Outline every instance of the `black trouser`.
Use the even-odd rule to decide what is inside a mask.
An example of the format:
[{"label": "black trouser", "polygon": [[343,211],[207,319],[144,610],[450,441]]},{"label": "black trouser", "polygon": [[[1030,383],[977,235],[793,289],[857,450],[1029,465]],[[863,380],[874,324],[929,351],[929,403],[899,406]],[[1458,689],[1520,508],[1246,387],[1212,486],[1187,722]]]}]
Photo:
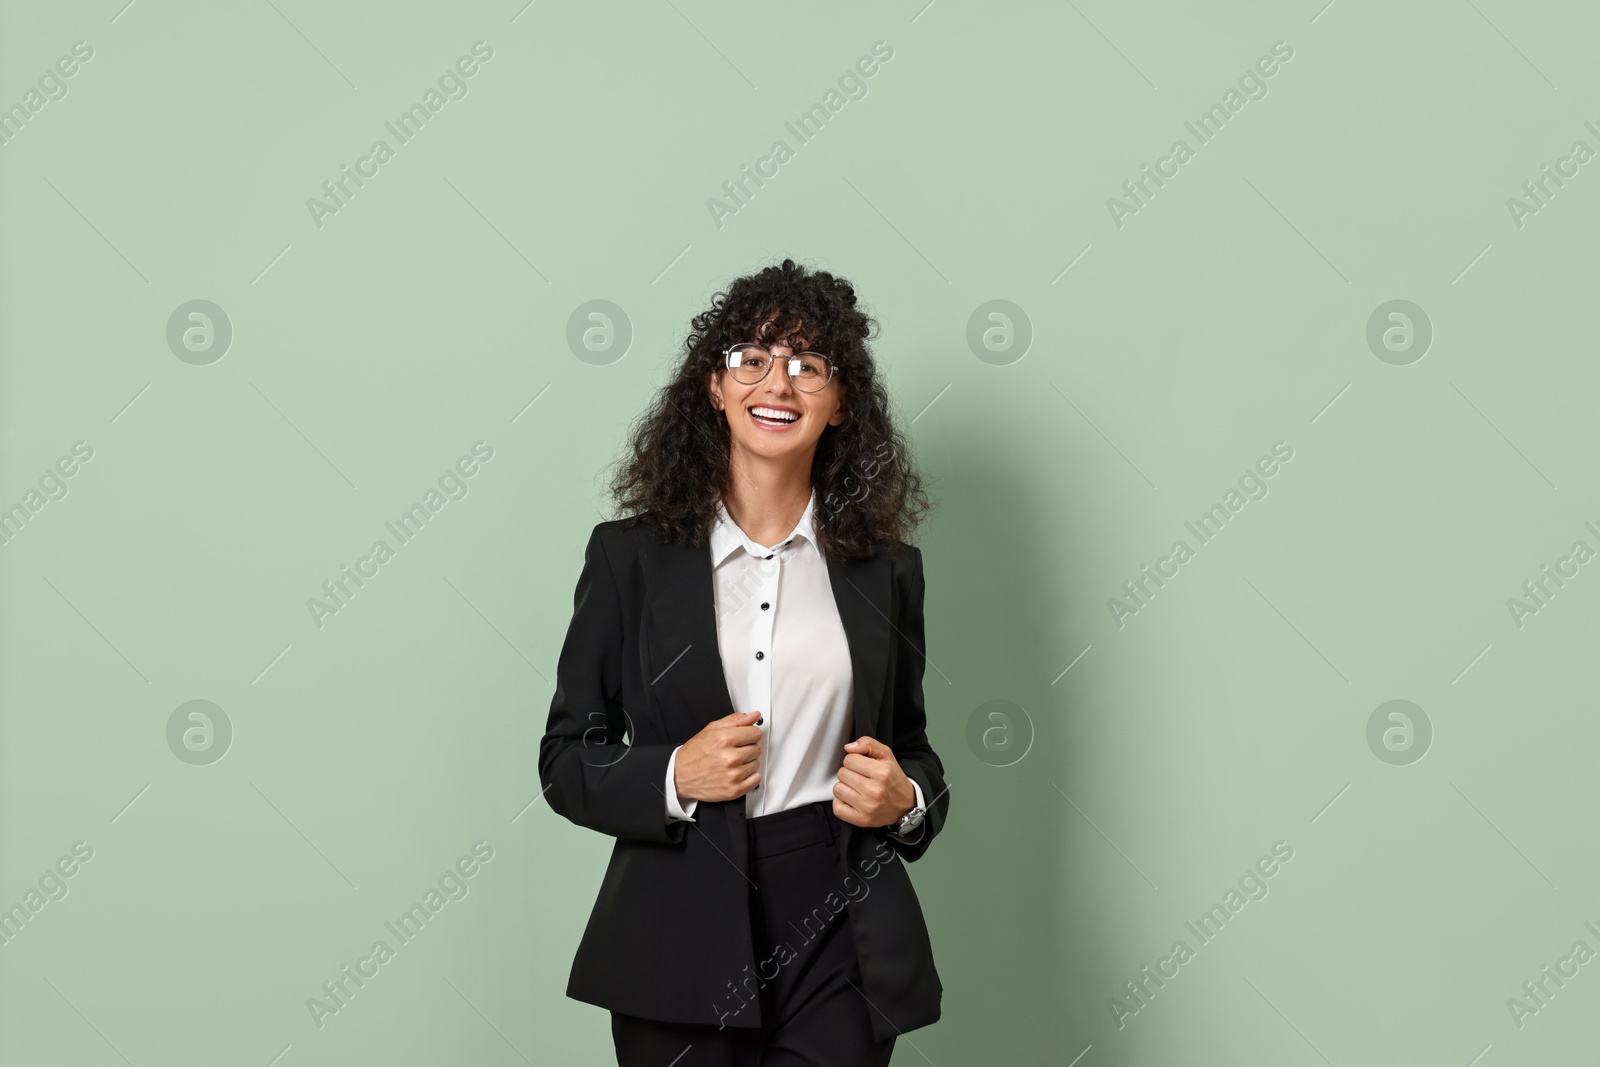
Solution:
[{"label": "black trouser", "polygon": [[[756,976],[748,972],[728,977],[745,1001],[727,990],[725,1025],[665,1023],[612,1012],[612,1031],[620,1067],[887,1067],[895,1040],[876,1041],[871,1030],[872,1008],[861,992],[861,978],[848,912],[833,914],[825,902],[830,894],[842,901],[838,827],[831,801],[821,801],[748,820],[753,887],[751,893]],[[754,1015],[754,1005],[741,1006],[758,996],[762,1027],[755,1029],[731,1026],[742,1010]]]}]

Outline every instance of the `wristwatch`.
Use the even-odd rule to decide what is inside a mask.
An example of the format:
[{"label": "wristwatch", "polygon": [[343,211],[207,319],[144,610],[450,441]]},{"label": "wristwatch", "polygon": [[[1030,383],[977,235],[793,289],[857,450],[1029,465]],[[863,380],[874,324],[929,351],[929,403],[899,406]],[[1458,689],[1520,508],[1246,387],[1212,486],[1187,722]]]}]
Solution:
[{"label": "wristwatch", "polygon": [[904,836],[910,834],[923,822],[926,810],[919,806],[914,806],[911,810],[890,828],[891,832]]}]

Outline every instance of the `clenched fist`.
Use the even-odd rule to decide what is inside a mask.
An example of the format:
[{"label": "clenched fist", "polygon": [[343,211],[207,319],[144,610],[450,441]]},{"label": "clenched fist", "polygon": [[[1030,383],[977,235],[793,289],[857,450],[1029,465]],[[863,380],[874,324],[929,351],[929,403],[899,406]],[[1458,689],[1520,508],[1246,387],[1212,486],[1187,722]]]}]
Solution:
[{"label": "clenched fist", "polygon": [[915,806],[915,790],[888,747],[874,738],[865,735],[845,745],[846,753],[834,787],[833,812],[843,821],[866,828],[896,824]]},{"label": "clenched fist", "polygon": [[679,748],[674,765],[674,782],[680,805],[692,801],[727,801],[743,796],[760,783],[761,776],[758,767],[759,747],[762,731],[755,724],[760,718],[760,712],[736,712],[707,724]]}]

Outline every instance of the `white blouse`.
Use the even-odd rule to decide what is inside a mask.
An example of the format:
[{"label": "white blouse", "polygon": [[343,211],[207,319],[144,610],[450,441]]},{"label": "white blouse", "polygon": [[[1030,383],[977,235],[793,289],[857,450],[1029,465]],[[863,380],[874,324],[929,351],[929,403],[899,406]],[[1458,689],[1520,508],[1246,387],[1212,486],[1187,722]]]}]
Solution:
[{"label": "white blouse", "polygon": [[[833,791],[853,726],[853,675],[848,644],[834,598],[826,561],[815,544],[814,492],[793,532],[779,544],[766,548],[751,541],[719,502],[718,520],[710,536],[718,643],[733,709],[762,712],[759,754],[760,783],[744,796],[747,819],[834,798]],[[676,748],[667,764],[665,789],[667,817],[691,822],[698,800],[679,805],[675,783]],[[915,844],[925,830],[920,826],[898,840]],[[920,785],[912,781],[918,807],[924,805]]]}]

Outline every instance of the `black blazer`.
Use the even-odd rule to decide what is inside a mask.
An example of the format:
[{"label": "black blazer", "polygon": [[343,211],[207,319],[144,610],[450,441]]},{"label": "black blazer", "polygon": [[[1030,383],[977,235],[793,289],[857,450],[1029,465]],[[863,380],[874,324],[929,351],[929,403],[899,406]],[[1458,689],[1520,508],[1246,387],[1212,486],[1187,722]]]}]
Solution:
[{"label": "black blazer", "polygon": [[[757,963],[753,940],[745,799],[697,804],[694,825],[665,816],[665,774],[670,753],[709,722],[734,712],[719,651],[709,546],[660,545],[647,521],[628,528],[619,520],[597,524],[589,538],[537,765],[549,807],[575,824],[618,838],[570,972],[567,997],[652,1020],[746,1027],[760,1026]],[[852,662],[854,732],[884,741],[929,805],[920,839],[911,846],[890,838],[884,828],[843,827],[839,891],[831,910],[847,907],[876,1034],[880,1039],[937,1021],[942,992],[922,911],[903,862],[918,860],[941,831],[950,805],[941,762],[925,737],[923,579],[920,549],[903,543],[864,560],[826,562]]]}]

